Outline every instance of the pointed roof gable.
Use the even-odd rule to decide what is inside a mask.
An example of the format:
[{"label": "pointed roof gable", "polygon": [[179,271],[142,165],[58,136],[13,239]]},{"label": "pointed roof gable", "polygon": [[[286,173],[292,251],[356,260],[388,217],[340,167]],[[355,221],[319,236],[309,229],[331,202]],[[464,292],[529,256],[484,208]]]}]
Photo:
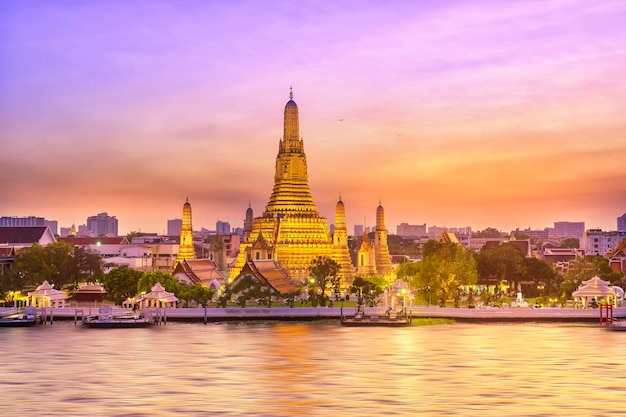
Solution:
[{"label": "pointed roof gable", "polygon": [[237,279],[246,275],[251,275],[265,285],[268,286],[280,294],[286,294],[294,292],[300,287],[299,283],[291,279],[291,278],[282,267],[278,261],[270,259],[268,260],[260,260],[248,261],[237,278],[233,283],[234,284]]},{"label": "pointed roof gable", "polygon": [[0,227],[0,244],[15,245],[30,245],[37,243],[44,245],[55,242],[56,240],[53,234],[47,226],[19,226],[17,227]]},{"label": "pointed roof gable", "polygon": [[221,286],[226,284],[227,280],[224,274],[220,273],[219,269],[216,263],[209,259],[203,258],[201,259],[187,259],[182,262],[177,263],[173,273],[174,276],[182,274],[188,278],[190,282],[197,285],[208,284],[213,281],[216,281]]},{"label": "pointed roof gable", "polygon": [[439,239],[440,244],[441,243],[454,243],[458,244],[460,243],[456,235],[452,232],[447,231],[443,231]]}]

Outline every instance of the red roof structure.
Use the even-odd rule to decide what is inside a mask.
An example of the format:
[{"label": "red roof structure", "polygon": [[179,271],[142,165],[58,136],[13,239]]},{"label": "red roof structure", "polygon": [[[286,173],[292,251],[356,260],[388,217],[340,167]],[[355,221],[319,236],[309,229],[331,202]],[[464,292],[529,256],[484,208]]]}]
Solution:
[{"label": "red roof structure", "polygon": [[[45,240],[55,241],[54,237],[47,226],[19,226],[15,227],[0,227],[0,245],[7,245],[11,246],[18,245],[31,245],[35,243],[45,244],[50,243]],[[46,239],[46,232],[50,235]]]},{"label": "red roof structure", "polygon": [[247,275],[252,276],[258,280],[264,285],[269,287],[282,295],[295,292],[300,286],[299,282],[293,280],[282,267],[277,260],[268,259],[266,260],[253,260],[246,262],[237,278],[233,281],[232,286],[240,279]]}]

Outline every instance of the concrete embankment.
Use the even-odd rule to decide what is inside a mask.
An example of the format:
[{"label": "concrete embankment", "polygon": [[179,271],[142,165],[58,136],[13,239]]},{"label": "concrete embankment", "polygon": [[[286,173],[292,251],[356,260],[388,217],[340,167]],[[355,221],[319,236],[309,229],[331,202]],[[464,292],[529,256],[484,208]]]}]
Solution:
[{"label": "concrete embankment", "polygon": [[[415,318],[447,318],[462,322],[490,323],[503,322],[548,322],[599,323],[600,317],[600,309],[525,308],[487,308],[481,309],[422,307],[413,307],[407,310]],[[208,308],[177,308],[163,309],[158,312],[161,316],[162,321],[211,322],[268,320],[297,321],[332,320],[340,318],[342,313],[347,316],[354,314],[354,308],[326,307],[311,308],[265,307],[255,307],[239,308],[235,307],[221,308],[210,307]],[[83,316],[94,315],[98,313],[98,307],[78,308],[48,308],[46,312],[48,319],[61,320],[75,320],[80,321]],[[626,319],[626,307],[612,309],[613,317],[617,319]],[[366,308],[366,315],[383,315],[386,309],[382,307]],[[113,315],[124,314],[133,314],[132,310],[116,307],[113,311]],[[603,309],[603,316],[606,317],[607,311]],[[157,314],[156,310],[151,310],[151,314]]]}]

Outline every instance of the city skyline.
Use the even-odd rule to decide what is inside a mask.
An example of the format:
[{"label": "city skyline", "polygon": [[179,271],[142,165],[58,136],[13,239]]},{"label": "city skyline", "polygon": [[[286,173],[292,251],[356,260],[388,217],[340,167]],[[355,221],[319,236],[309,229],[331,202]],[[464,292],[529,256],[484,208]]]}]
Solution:
[{"label": "city skyline", "polygon": [[192,2],[3,2],[0,6],[0,51],[6,59],[0,71],[0,166],[1,216],[42,216],[66,227],[103,211],[119,218],[120,235],[135,230],[162,232],[170,219],[178,218],[187,194],[193,209],[193,225],[213,226],[219,219],[239,228],[249,203],[257,216],[265,209],[272,188],[274,161],[282,128],[282,112],[291,85],[300,110],[300,129],[307,155],[311,191],[319,212],[332,223],[339,194],[345,203],[348,231],[356,224],[373,225],[379,200],[385,208],[388,230],[401,223],[503,230],[550,227],[556,221],[584,221],[587,228],[616,229],[616,218],[626,212],[626,184],[622,167],[626,154],[625,128],[626,98],[623,75],[626,64],[626,4],[617,1],[594,4],[575,0],[540,2],[392,2],[393,7],[375,2],[343,2],[339,4],[243,2],[231,4]]}]

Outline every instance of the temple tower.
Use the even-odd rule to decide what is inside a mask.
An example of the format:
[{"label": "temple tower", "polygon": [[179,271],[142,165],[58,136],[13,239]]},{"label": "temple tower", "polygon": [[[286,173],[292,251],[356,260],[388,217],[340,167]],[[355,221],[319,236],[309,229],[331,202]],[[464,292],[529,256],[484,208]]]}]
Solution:
[{"label": "temple tower", "polygon": [[308,182],[307,164],[303,141],[299,131],[299,108],[293,100],[293,93],[290,89],[289,100],[285,105],[284,114],[283,136],[279,141],[275,167],[273,191],[263,213],[254,219],[248,242],[244,239],[229,278],[236,277],[247,261],[264,256],[268,259],[277,259],[285,271],[294,279],[304,281],[308,278],[308,269],[313,259],[318,256],[327,256],[341,264],[342,286],[352,285],[353,268],[346,248],[347,259],[334,243],[328,228],[327,220],[320,215],[313,200]]},{"label": "temple tower", "polygon": [[379,206],[377,207],[375,237],[374,246],[376,261],[376,268],[378,273],[386,278],[392,278],[394,274],[394,269],[391,263],[391,258],[388,247],[387,240],[387,231],[385,225],[384,214],[384,210],[381,203],[379,201]]},{"label": "temple tower", "polygon": [[357,275],[364,277],[375,275],[377,271],[376,268],[376,259],[374,245],[370,240],[368,235],[366,231],[364,231],[361,244],[359,248],[358,254]]},{"label": "temple tower", "polygon": [[244,228],[243,241],[247,243],[250,239],[250,235],[253,229],[253,224],[254,220],[253,211],[250,204],[249,205],[249,206],[247,210],[246,209],[246,214],[244,222]]},{"label": "temple tower", "polygon": [[187,197],[184,206],[183,204],[182,221],[179,250],[177,256],[175,264],[183,261],[187,259],[195,259],[195,253],[193,243],[193,235],[191,211],[191,206]]},{"label": "temple tower", "polygon": [[346,222],[345,207],[340,196],[336,206],[334,235],[333,233],[334,258],[342,267],[342,288],[346,288],[351,286],[354,279],[354,267],[353,267],[348,244],[348,235]]}]

